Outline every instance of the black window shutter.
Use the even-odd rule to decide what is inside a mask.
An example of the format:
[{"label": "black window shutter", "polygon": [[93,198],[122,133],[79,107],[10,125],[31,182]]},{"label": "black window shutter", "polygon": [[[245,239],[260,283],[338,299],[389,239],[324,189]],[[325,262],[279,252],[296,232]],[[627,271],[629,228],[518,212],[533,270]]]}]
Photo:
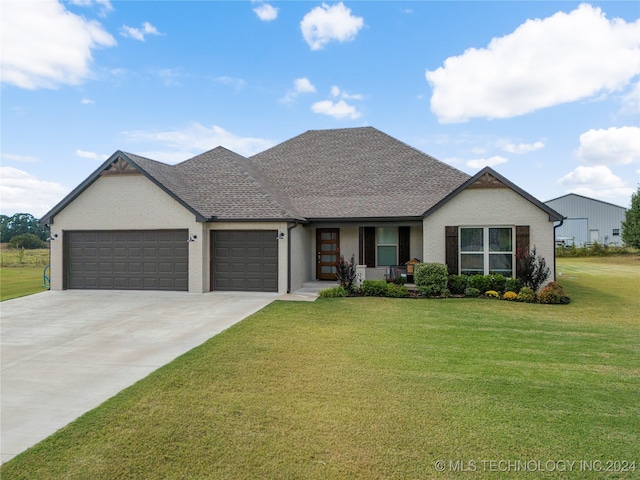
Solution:
[{"label": "black window shutter", "polygon": [[445,226],[445,257],[449,275],[450,274],[456,275],[459,273],[458,268],[458,226]]},{"label": "black window shutter", "polygon": [[364,264],[368,267],[376,267],[376,246],[375,231],[375,227],[364,227]]},{"label": "black window shutter", "polygon": [[[530,236],[530,226],[516,226],[516,254],[521,251],[525,253],[529,252]],[[517,263],[516,261],[516,278],[522,278],[522,275]]]},{"label": "black window shutter", "polygon": [[406,226],[402,226],[398,228],[398,256],[399,264],[402,265],[410,260],[410,227]]},{"label": "black window shutter", "polygon": [[359,237],[358,246],[359,244],[358,253],[358,264],[361,265],[365,265],[364,260],[364,252],[365,248],[364,241],[364,227],[359,227]]}]

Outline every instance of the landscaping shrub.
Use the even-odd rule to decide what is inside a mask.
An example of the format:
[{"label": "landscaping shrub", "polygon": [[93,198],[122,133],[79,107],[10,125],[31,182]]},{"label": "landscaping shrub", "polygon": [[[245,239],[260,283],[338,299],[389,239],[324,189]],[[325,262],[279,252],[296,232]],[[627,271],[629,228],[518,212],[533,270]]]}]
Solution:
[{"label": "landscaping shrub", "polygon": [[521,248],[517,250],[516,257],[517,267],[524,285],[532,289],[535,294],[550,275],[550,269],[547,267],[545,259],[537,255],[535,244],[533,250],[528,252]]},{"label": "landscaping shrub", "polygon": [[393,283],[397,285],[402,286],[406,284],[407,282],[406,276],[400,275],[394,279]]},{"label": "landscaping shrub", "polygon": [[538,302],[544,304],[565,304],[569,303],[569,299],[566,295],[561,285],[556,282],[551,282],[546,286],[538,293],[537,298]]},{"label": "landscaping shrub", "polygon": [[325,298],[347,297],[347,291],[341,286],[336,286],[336,287],[324,289],[319,292],[320,297]]},{"label": "landscaping shrub", "polygon": [[476,275],[469,276],[467,283],[469,287],[477,289],[481,292],[484,292],[492,289],[490,277],[478,274]]},{"label": "landscaping shrub", "polygon": [[468,297],[472,297],[474,298],[479,296],[480,294],[480,290],[476,288],[472,287],[468,287],[467,289],[466,287],[464,294]]},{"label": "landscaping shrub", "polygon": [[521,280],[516,278],[507,278],[505,282],[504,292],[512,292],[519,293],[523,285]]},{"label": "landscaping shrub", "polygon": [[414,269],[414,280],[419,291],[424,294],[421,288],[424,288],[428,296],[440,295],[443,290],[447,288],[448,272],[446,265],[439,263],[422,263],[416,265]]},{"label": "landscaping shrub", "polygon": [[516,293],[513,291],[506,291],[503,296],[503,299],[509,301],[515,301],[517,298],[517,293]]},{"label": "landscaping shrub", "polygon": [[385,296],[389,285],[385,280],[364,280],[362,286],[362,291],[365,296]]},{"label": "landscaping shrub", "polygon": [[408,296],[408,290],[406,286],[393,283],[389,283],[387,287],[386,296],[394,298],[402,298]]},{"label": "landscaping shrub", "polygon": [[485,294],[486,296],[492,298],[499,298],[500,296],[498,292],[494,290],[489,290],[485,292]]},{"label": "landscaping shrub", "polygon": [[592,246],[587,246],[577,247],[574,245],[567,247],[562,247],[556,248],[556,257],[580,257],[603,256],[630,255],[638,255],[638,250],[628,245],[621,246],[615,245],[602,245],[593,243],[595,244]]},{"label": "landscaping shrub", "polygon": [[463,295],[465,290],[467,287],[467,283],[468,275],[449,275],[448,280],[448,288],[453,295]]},{"label": "landscaping shrub", "polygon": [[491,274],[487,276],[489,280],[490,289],[499,292],[504,292],[505,290],[506,279],[503,275],[499,274]]},{"label": "landscaping shrub", "polygon": [[351,290],[356,278],[356,269],[354,263],[354,257],[353,254],[349,261],[345,261],[344,257],[341,255],[339,259],[336,263],[336,275],[337,279],[340,284],[345,290],[349,292]]},{"label": "landscaping shrub", "polygon": [[13,248],[36,249],[47,248],[47,243],[43,241],[35,235],[31,233],[26,233],[20,235],[14,236],[9,242],[9,246]]},{"label": "landscaping shrub", "polygon": [[529,287],[524,286],[517,295],[517,300],[522,302],[529,303],[534,303],[536,299],[536,296],[534,290]]}]

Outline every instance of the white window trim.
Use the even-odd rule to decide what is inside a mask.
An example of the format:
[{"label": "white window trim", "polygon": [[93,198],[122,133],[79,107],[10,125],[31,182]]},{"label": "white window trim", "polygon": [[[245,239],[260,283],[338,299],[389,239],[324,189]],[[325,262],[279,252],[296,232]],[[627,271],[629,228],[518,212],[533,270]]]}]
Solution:
[{"label": "white window trim", "polygon": [[494,228],[511,228],[511,241],[512,249],[511,253],[512,257],[512,268],[511,277],[515,279],[516,258],[515,260],[516,248],[516,229],[514,225],[467,225],[458,227],[458,274],[461,274],[462,268],[462,255],[479,254],[482,252],[462,252],[461,243],[462,240],[461,229],[477,228],[483,228],[483,275],[489,275],[489,256],[492,254],[506,254],[510,252],[489,252],[489,229]]}]

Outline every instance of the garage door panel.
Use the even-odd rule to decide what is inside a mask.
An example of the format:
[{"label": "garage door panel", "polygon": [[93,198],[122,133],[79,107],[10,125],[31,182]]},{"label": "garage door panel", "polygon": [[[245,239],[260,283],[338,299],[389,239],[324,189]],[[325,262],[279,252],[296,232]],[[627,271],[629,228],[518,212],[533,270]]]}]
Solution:
[{"label": "garage door panel", "polygon": [[109,231],[87,232],[65,232],[65,286],[69,288],[134,289],[188,290],[188,230],[163,230],[161,231]]},{"label": "garage door panel", "polygon": [[211,250],[212,254],[211,283],[213,290],[259,291],[278,291],[278,248],[276,231],[239,231],[213,231],[211,235]]}]

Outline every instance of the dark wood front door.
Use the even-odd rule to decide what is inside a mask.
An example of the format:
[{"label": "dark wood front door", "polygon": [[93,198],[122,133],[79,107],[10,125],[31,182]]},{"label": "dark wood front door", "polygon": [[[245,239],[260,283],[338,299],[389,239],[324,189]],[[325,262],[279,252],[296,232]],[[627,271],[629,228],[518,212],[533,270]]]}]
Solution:
[{"label": "dark wood front door", "polygon": [[318,228],[316,232],[316,265],[317,279],[322,280],[336,280],[336,267],[335,265],[339,258],[339,229],[322,229]]}]

